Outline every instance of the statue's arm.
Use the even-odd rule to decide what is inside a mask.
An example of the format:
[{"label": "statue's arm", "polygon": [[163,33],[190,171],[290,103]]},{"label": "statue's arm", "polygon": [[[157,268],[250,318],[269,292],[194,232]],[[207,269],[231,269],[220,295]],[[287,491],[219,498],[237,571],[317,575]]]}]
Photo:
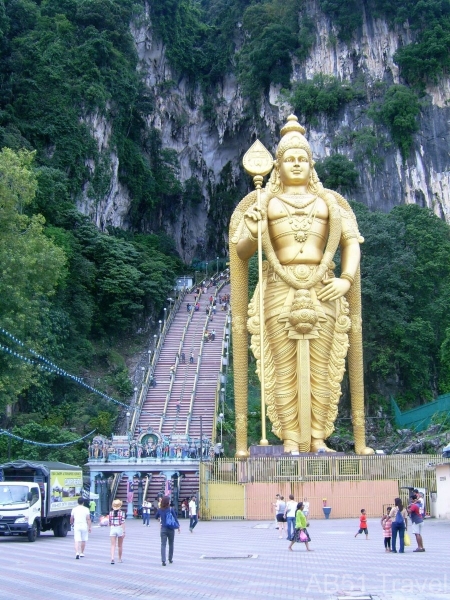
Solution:
[{"label": "statue's arm", "polygon": [[251,258],[257,249],[257,238],[253,238],[252,234],[244,228],[244,232],[237,244],[236,249],[237,254],[241,260],[247,260]]},{"label": "statue's arm", "polygon": [[351,283],[353,283],[360,262],[361,254],[359,241],[354,238],[346,240],[344,239],[341,243],[341,278],[346,279]]},{"label": "statue's arm", "polygon": [[360,262],[361,254],[360,250],[359,233],[356,229],[351,219],[347,218],[345,211],[341,211],[342,219],[342,231],[340,244],[341,250],[341,277],[330,279],[322,290],[318,294],[318,298],[322,301],[330,301],[335,300],[345,295],[349,290],[355,278]]},{"label": "statue's arm", "polygon": [[263,234],[267,228],[267,221],[266,212],[255,205],[257,204],[252,204],[245,212],[243,216],[244,224],[239,240],[236,246],[236,252],[241,260],[249,260],[257,250],[258,242],[258,222],[261,221],[261,233]]}]

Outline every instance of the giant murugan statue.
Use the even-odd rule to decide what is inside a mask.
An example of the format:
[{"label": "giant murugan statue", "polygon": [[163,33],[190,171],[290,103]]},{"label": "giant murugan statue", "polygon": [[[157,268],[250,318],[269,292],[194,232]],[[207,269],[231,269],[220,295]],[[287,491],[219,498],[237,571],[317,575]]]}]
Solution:
[{"label": "giant murugan statue", "polygon": [[[360,270],[360,245],[363,241],[352,209],[341,195],[322,186],[316,173],[310,147],[304,135],[305,131],[293,114],[283,128],[270,178],[257,200],[257,190],[246,196],[235,209],[230,223],[230,264],[237,448],[237,457],[247,457],[248,331],[251,335],[251,347],[257,361],[257,370],[263,385],[264,406],[272,425],[272,430],[283,442],[285,452],[305,452],[330,451],[325,442],[334,430],[347,351],[356,453],[369,454],[374,451],[365,445],[364,403],[362,349]],[[262,278],[250,303],[248,299],[248,261],[258,249],[258,235],[266,258],[261,267]],[[341,254],[341,274],[335,277],[333,260],[339,247]]]}]

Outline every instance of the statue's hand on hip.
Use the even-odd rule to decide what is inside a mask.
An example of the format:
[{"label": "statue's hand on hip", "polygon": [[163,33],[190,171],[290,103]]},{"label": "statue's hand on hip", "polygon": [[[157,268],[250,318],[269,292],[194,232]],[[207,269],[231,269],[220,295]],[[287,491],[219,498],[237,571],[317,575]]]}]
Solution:
[{"label": "statue's hand on hip", "polygon": [[261,221],[261,233],[264,234],[267,228],[267,221],[266,212],[256,206],[252,206],[245,212],[244,217],[246,226],[251,235],[255,238],[257,237],[258,229],[258,222]]},{"label": "statue's hand on hip", "polygon": [[347,293],[350,288],[351,283],[347,280],[338,278],[331,278],[325,282],[325,287],[317,293],[317,297],[324,302],[336,300],[343,296]]}]

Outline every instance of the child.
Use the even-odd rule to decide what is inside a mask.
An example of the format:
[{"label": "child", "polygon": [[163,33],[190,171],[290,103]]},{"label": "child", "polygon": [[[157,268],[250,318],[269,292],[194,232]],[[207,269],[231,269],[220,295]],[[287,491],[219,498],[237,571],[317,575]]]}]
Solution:
[{"label": "child", "polygon": [[387,507],[387,514],[382,516],[381,523],[383,529],[385,552],[391,552],[391,548],[392,526],[392,522],[389,516],[390,510],[391,512],[391,507]]},{"label": "child", "polygon": [[354,535],[355,539],[357,535],[363,533],[364,531],[367,541],[368,537],[367,518],[365,509],[361,509],[360,524],[358,532]]}]

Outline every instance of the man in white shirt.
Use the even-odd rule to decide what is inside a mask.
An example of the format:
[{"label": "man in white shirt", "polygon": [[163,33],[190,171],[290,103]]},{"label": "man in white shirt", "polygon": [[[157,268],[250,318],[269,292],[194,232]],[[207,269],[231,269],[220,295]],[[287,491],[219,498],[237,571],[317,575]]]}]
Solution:
[{"label": "man in white shirt", "polygon": [[91,531],[91,523],[90,512],[88,508],[84,506],[84,501],[82,497],[78,497],[78,506],[72,509],[70,520],[71,526],[73,524],[75,549],[76,553],[76,559],[83,557],[86,544],[88,540],[88,535]]},{"label": "man in white shirt", "polygon": [[190,526],[189,528],[191,533],[192,533],[198,521],[197,511],[196,498],[194,495],[190,500],[189,505]]},{"label": "man in white shirt", "polygon": [[297,507],[297,503],[294,499],[293,494],[289,495],[289,501],[286,503],[286,507],[285,511],[284,516],[287,520],[287,539],[292,541],[295,531],[295,515]]},{"label": "man in white shirt", "polygon": [[303,502],[303,509],[302,511],[306,518],[308,518],[309,513],[309,509],[310,505],[309,501],[305,498]]}]

